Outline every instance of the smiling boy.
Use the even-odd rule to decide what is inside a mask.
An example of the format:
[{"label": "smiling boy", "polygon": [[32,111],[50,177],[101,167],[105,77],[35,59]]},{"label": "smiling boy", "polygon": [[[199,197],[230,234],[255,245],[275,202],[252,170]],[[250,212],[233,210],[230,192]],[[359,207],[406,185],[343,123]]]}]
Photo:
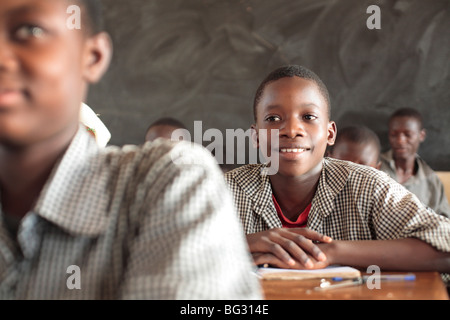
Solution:
[{"label": "smiling boy", "polygon": [[[326,87],[318,77],[308,69],[295,65],[280,68],[270,73],[258,88],[254,103],[255,123],[252,127],[256,132],[258,145],[267,144],[272,153],[279,155],[279,171],[274,175],[265,175],[263,169],[267,164],[244,166],[227,173],[226,180],[233,194],[236,207],[255,263],[287,268],[319,268],[334,264],[341,264],[364,268],[375,263],[382,269],[399,270],[432,270],[446,272],[450,271],[450,220],[427,210],[417,198],[382,172],[372,168],[330,158],[323,158],[326,147],[334,143],[337,131],[335,123],[330,120],[330,100]],[[279,130],[279,149],[273,149],[271,140],[263,141],[257,132],[262,129]]]},{"label": "smiling boy", "polygon": [[[97,18],[100,11],[98,1],[30,0],[1,0],[0,5],[0,299],[254,299],[262,296],[256,279],[248,276],[251,267],[244,239],[232,211],[231,199],[217,164],[206,150],[181,142],[177,144],[162,140],[142,146],[100,148],[79,122],[80,105],[86,98],[89,84],[98,82],[109,66],[112,50],[109,35],[98,30]],[[67,8],[75,3],[81,7],[83,16],[81,30],[66,28]],[[189,163],[190,157],[197,159],[196,164]],[[79,270],[78,274],[71,274],[71,270]],[[179,160],[176,166],[171,159]]]}]

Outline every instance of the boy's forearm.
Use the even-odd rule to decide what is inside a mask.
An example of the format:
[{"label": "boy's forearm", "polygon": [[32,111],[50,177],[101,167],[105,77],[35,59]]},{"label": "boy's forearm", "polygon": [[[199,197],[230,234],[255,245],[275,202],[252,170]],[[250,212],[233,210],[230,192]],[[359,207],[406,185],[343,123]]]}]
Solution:
[{"label": "boy's forearm", "polygon": [[418,239],[408,238],[409,239],[387,240],[361,241],[334,241],[329,244],[320,244],[319,247],[325,253],[331,264],[339,264],[365,268],[371,265],[378,265],[382,270],[415,271],[437,271],[450,273],[450,253],[444,253],[438,251],[428,244]]}]

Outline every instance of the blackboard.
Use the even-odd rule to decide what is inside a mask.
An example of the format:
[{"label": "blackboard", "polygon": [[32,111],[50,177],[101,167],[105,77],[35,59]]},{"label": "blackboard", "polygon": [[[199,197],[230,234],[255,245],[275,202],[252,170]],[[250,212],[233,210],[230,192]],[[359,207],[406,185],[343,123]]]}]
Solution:
[{"label": "blackboard", "polygon": [[[90,88],[88,103],[99,115],[112,133],[111,145],[142,144],[146,128],[150,123],[162,117],[171,116],[183,121],[191,131],[195,120],[203,121],[203,129],[216,128],[220,130],[241,128],[247,130],[253,121],[252,102],[256,88],[268,72],[281,65],[290,64],[304,65],[318,74],[329,88],[332,102],[332,117],[340,127],[355,123],[367,125],[379,135],[384,149],[387,149],[387,118],[397,107],[415,107],[423,113],[428,136],[418,152],[436,170],[450,170],[450,35],[450,12],[448,0],[388,0],[382,1],[338,0],[176,0],[104,0],[105,22],[114,44],[114,56],[110,69],[100,83]],[[366,24],[368,17],[367,8],[371,5],[378,5],[381,11],[381,29],[369,29]]]}]

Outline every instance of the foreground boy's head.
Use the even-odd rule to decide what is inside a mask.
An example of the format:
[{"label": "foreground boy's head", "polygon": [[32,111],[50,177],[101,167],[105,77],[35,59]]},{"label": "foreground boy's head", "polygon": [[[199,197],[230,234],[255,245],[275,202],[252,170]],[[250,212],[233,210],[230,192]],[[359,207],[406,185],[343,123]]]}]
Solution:
[{"label": "foreground boy's head", "polygon": [[[97,1],[89,0],[82,1],[56,0],[1,0],[0,5],[0,145],[15,148],[20,148],[43,142],[54,143],[72,138],[78,128],[80,106],[87,96],[88,85],[97,82],[108,68],[112,51],[109,35],[99,31],[101,26],[95,15],[99,9]],[[67,13],[71,5],[77,5],[81,10],[81,29],[69,29],[68,22],[74,13]]]},{"label": "foreground boy's head", "polygon": [[338,159],[352,161],[352,162],[369,166],[379,169],[381,165],[379,158],[380,157],[381,147],[379,137],[371,130],[364,126],[349,126],[338,131],[335,143],[330,152],[329,156]]},{"label": "foreground boy's head", "polygon": [[[251,127],[256,130],[258,146],[266,144],[271,153],[279,156],[279,174],[294,177],[303,175],[309,172],[320,170],[323,157],[327,146],[334,143],[336,132],[336,124],[330,120],[330,99],[327,89],[318,76],[304,67],[294,65],[279,68],[269,74],[259,87],[255,96],[254,105],[254,115],[256,123]],[[279,129],[279,148],[273,148],[270,139],[264,141],[259,133],[260,129],[274,130]]]},{"label": "foreground boy's head", "polygon": [[415,158],[421,143],[425,140],[426,134],[423,124],[422,115],[417,110],[410,108],[403,108],[394,112],[389,119],[389,141],[393,154],[394,159],[398,160],[411,158]]}]

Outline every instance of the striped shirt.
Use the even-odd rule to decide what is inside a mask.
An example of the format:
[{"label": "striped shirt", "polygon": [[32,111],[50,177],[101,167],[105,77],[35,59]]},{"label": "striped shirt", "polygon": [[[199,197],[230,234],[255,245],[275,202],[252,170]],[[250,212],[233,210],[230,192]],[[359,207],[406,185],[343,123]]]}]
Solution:
[{"label": "striped shirt", "polygon": [[20,222],[16,239],[7,228],[3,213],[0,208],[0,299],[190,299],[261,299],[262,295],[259,283],[251,274],[252,264],[243,234],[233,209],[231,198],[218,165],[208,151],[200,147],[183,142],[176,144],[163,139],[141,146],[109,147],[101,150],[85,130],[80,129],[46,184],[34,208]]},{"label": "striped shirt", "polygon": [[[411,237],[421,239],[440,251],[450,252],[450,219],[441,216],[423,205],[417,197],[392,179],[385,173],[369,167],[325,157],[317,190],[313,199],[307,223],[308,228],[327,235],[336,240],[382,240],[406,238]],[[274,228],[281,228],[282,224],[277,214],[272,198],[272,191],[269,177],[263,173],[264,165],[254,164],[238,168],[225,174],[226,180],[232,193],[237,210],[246,235]]]}]

